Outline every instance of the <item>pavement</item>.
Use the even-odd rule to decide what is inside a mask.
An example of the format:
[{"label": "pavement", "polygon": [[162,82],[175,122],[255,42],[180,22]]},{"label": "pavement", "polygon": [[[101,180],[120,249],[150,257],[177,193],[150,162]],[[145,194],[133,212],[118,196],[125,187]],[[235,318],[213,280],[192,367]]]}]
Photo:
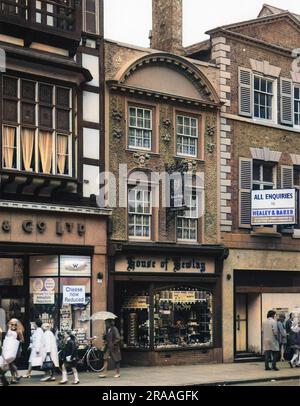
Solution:
[{"label": "pavement", "polygon": [[[110,371],[107,378],[101,380],[96,373],[84,372],[79,373],[81,386],[97,386],[101,387],[120,386],[149,386],[153,387],[166,386],[199,386],[240,385],[253,383],[289,381],[300,382],[300,368],[291,369],[288,363],[278,363],[279,371],[264,371],[264,363],[256,363],[211,364],[204,364],[184,366],[139,367],[130,367],[121,369],[121,378],[113,378],[114,371]],[[41,383],[40,380],[43,375],[39,372],[35,372],[31,379],[22,379],[17,386],[39,386],[43,385],[52,386],[57,386],[61,378],[60,376],[56,376],[56,382]],[[69,385],[71,385],[72,379],[72,375],[69,378]],[[25,371],[20,371],[20,374],[25,374]]]}]

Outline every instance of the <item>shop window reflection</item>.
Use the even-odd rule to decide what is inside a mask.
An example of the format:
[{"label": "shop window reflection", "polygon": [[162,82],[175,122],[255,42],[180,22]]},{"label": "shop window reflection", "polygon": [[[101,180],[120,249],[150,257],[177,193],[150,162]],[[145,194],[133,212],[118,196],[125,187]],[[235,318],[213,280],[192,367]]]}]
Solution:
[{"label": "shop window reflection", "polygon": [[23,286],[23,281],[24,263],[22,259],[18,258],[0,258],[0,286]]},{"label": "shop window reflection", "polygon": [[124,348],[148,349],[150,345],[150,324],[149,311],[150,307],[149,296],[149,291],[145,291],[138,294],[129,295],[125,297],[121,311],[121,332],[124,342]]},{"label": "shop window reflection", "polygon": [[156,348],[200,347],[204,347],[211,346],[213,338],[212,331],[212,296],[210,292],[202,290],[186,288],[163,290],[156,293],[154,300],[154,344]]}]

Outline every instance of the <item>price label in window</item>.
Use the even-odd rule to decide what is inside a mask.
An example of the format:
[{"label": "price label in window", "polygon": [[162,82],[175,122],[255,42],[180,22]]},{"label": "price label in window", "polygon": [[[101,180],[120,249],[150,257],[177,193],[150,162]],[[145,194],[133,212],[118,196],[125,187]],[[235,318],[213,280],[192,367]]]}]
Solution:
[{"label": "price label in window", "polygon": [[77,305],[81,304],[85,304],[85,286],[63,286],[63,303],[64,305],[73,304],[73,305],[77,304]]}]

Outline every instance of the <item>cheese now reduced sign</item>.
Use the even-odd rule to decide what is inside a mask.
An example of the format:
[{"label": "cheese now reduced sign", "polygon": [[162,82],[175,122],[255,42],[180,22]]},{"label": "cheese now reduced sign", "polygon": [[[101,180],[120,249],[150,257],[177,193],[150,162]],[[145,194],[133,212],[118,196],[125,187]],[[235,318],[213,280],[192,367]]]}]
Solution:
[{"label": "cheese now reduced sign", "polygon": [[69,305],[84,304],[85,302],[85,286],[63,286],[63,304],[65,305]]}]

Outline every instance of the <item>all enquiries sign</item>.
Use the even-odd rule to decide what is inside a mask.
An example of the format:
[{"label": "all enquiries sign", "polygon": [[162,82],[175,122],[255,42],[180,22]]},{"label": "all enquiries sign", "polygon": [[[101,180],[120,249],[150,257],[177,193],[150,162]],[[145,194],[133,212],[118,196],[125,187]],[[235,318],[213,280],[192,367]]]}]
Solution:
[{"label": "all enquiries sign", "polygon": [[267,225],[292,225],[296,223],[296,193],[295,189],[283,189],[279,190],[260,190],[252,191],[251,222],[252,226]]}]

